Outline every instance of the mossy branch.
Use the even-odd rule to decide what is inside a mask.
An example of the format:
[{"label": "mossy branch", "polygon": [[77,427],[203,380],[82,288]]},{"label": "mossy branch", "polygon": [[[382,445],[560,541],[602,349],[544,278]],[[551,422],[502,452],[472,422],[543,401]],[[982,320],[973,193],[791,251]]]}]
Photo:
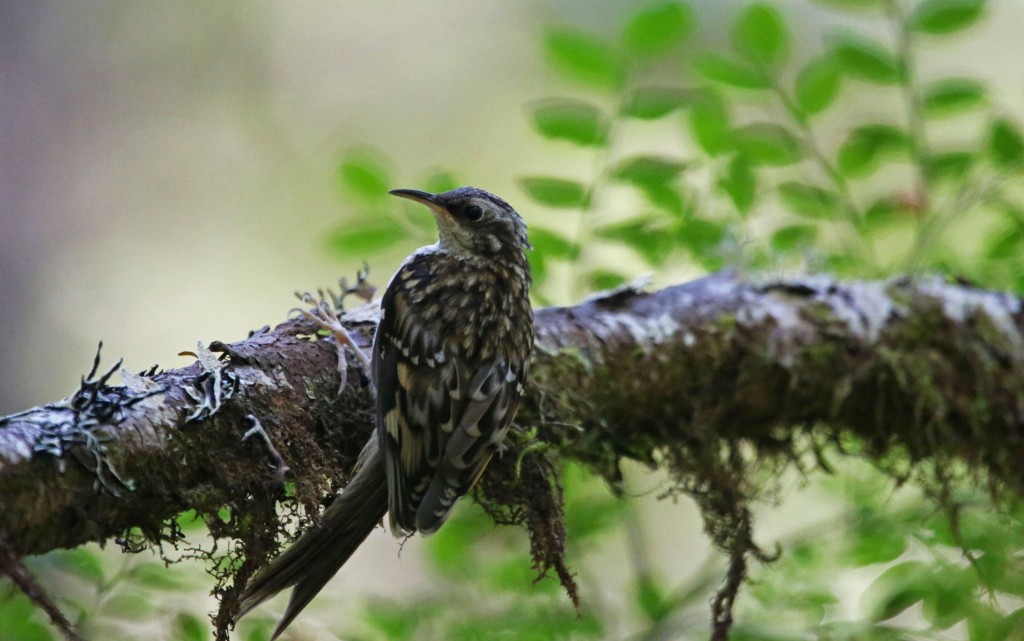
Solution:
[{"label": "mossy branch", "polygon": [[[734,557],[770,558],[752,543],[748,503],[764,493],[764,475],[812,460],[827,468],[826,451],[842,451],[872,458],[895,473],[948,484],[956,468],[1007,497],[1024,494],[1020,446],[1024,438],[1024,314],[1020,298],[929,278],[903,278],[882,282],[841,282],[825,277],[755,282],[724,273],[647,294],[629,288],[601,295],[574,307],[538,309],[531,382],[517,421],[545,445],[513,438],[510,449],[533,448],[521,459],[514,450],[491,467],[477,496],[493,514],[533,523],[548,523],[549,532],[534,532],[536,565],[570,576],[560,560],[564,537],[551,497],[559,485],[540,473],[521,476],[523,460],[544,471],[561,456],[583,461],[615,485],[623,457],[670,469],[679,490],[697,499],[713,542]],[[282,494],[268,447],[256,439],[241,441],[255,416],[291,468],[297,502],[314,514],[325,496],[343,485],[372,427],[371,392],[354,370],[340,398],[334,345],[310,338],[316,328],[299,318],[231,344],[215,343],[188,368],[126,376],[126,386],[111,386],[93,371],[72,398],[0,419],[0,533],[18,555],[121,537],[133,529],[153,542],[174,538],[167,521],[187,508],[205,516],[215,529],[246,542],[247,572],[273,551],[279,527],[272,507]],[[346,315],[344,320],[364,347],[370,342],[377,315],[371,304]],[[545,486],[534,506],[532,492],[514,492],[525,477]],[[217,515],[224,506],[232,508],[229,522]]]}]

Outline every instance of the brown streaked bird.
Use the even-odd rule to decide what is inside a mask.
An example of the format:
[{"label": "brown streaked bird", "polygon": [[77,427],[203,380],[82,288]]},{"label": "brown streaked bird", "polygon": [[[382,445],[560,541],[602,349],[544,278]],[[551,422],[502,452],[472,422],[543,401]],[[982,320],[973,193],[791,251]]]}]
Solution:
[{"label": "brown streaked bird", "polygon": [[456,501],[473,487],[503,440],[516,413],[524,385],[533,344],[532,311],[529,300],[530,273],[525,251],[529,246],[525,222],[505,200],[478,188],[465,187],[438,194],[400,188],[389,193],[423,204],[434,214],[439,232],[439,243],[415,251],[400,267],[385,291],[371,359],[361,355],[337,319],[314,313],[315,320],[335,332],[341,351],[347,343],[369,364],[377,394],[377,431],[364,448],[353,480],[322,514],[321,521],[255,577],[242,596],[238,618],[282,590],[294,586],[288,607],[272,638],[276,638],[336,573],[387,512],[392,533],[397,537],[435,532],[448,517]]}]

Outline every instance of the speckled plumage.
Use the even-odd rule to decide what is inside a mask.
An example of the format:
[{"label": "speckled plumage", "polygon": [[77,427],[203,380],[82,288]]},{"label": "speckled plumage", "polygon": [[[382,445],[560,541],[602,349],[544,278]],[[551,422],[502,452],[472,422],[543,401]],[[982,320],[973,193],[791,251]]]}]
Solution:
[{"label": "speckled plumage", "polygon": [[[275,640],[329,581],[389,511],[392,531],[397,537],[416,532],[430,534],[443,524],[456,500],[470,490],[501,443],[516,412],[523,389],[533,343],[529,266],[524,252],[529,246],[524,222],[505,201],[482,190],[467,187],[436,195],[410,190],[397,190],[391,193],[420,202],[433,211],[439,230],[439,243],[417,250],[401,265],[382,298],[381,316],[370,360],[377,396],[377,430],[362,452],[356,476],[322,513],[321,520],[251,580],[240,598],[236,620],[282,590],[294,587],[287,607],[271,638]],[[339,350],[357,349],[338,318],[319,307],[304,315],[334,333]]]},{"label": "speckled plumage", "polygon": [[[530,273],[524,250],[528,247],[524,222],[506,202],[479,189],[465,188],[432,197],[418,192],[397,192],[429,205],[437,217],[441,241],[417,251],[404,262],[390,283],[382,300],[382,318],[374,344],[373,371],[378,393],[378,434],[388,468],[390,526],[396,535],[433,532],[445,521],[455,501],[471,488],[502,441],[515,414],[525,381],[532,344],[532,310],[529,303]],[[481,220],[471,221],[462,212],[473,205],[483,209]]]}]

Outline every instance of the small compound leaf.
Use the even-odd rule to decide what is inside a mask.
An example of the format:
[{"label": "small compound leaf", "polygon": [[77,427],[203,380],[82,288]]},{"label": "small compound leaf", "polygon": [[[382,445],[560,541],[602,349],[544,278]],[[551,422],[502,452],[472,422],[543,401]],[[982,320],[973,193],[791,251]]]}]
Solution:
[{"label": "small compound leaf", "polygon": [[615,88],[619,86],[623,77],[624,66],[619,53],[612,45],[589,34],[570,29],[555,29],[548,32],[545,37],[545,51],[549,62],[553,67],[568,77],[588,84],[606,88]]},{"label": "small compound leaf", "polygon": [[797,224],[788,226],[782,228],[773,233],[770,242],[771,246],[776,252],[783,253],[789,253],[801,251],[812,245],[817,237],[818,230],[815,226],[803,224]]},{"label": "small compound leaf", "polygon": [[924,0],[913,12],[909,18],[909,25],[912,29],[925,33],[940,35],[954,32],[965,28],[976,22],[981,15],[987,0]]},{"label": "small compound leaf", "polygon": [[[328,247],[336,254],[346,259],[356,259],[367,258],[377,253],[390,248],[407,235],[404,229],[384,214],[378,214],[375,221],[346,225],[331,234],[328,238]],[[429,212],[422,213],[429,219]]]},{"label": "small compound leaf", "polygon": [[524,177],[519,180],[520,185],[532,199],[541,204],[551,207],[568,208],[581,207],[585,206],[587,198],[587,189],[580,183],[575,181],[546,177]]},{"label": "small compound leaf", "polygon": [[990,158],[997,167],[1008,169],[1019,169],[1024,159],[1024,143],[1020,131],[1014,123],[1004,117],[994,121],[990,127],[988,148]]},{"label": "small compound leaf", "polygon": [[840,207],[837,197],[834,192],[815,186],[794,182],[787,182],[779,185],[778,190],[780,199],[785,206],[794,213],[810,218],[821,219],[829,219],[836,218],[840,212]]},{"label": "small compound leaf", "polygon": [[670,49],[684,40],[692,33],[695,23],[694,13],[689,5],[676,2],[669,2],[648,8],[634,17],[625,28],[622,39],[623,45],[628,51],[640,56],[652,56],[660,54]]},{"label": "small compound leaf", "polygon": [[557,259],[574,260],[578,255],[578,245],[556,232],[536,227],[531,227],[529,234],[530,241],[534,248],[533,255],[542,254],[545,259],[553,258]]},{"label": "small compound leaf", "polygon": [[707,79],[729,86],[744,89],[767,89],[771,87],[771,81],[764,71],[748,64],[733,60],[711,53],[706,53],[696,61],[696,70]]},{"label": "small compound leaf", "polygon": [[803,154],[800,143],[794,135],[782,126],[769,123],[753,123],[736,129],[734,133],[736,148],[753,164],[780,166],[792,164],[802,160]]},{"label": "small compound leaf", "polygon": [[694,103],[689,112],[689,125],[699,146],[707,153],[712,156],[717,156],[732,150],[734,143],[729,114],[726,104],[717,92],[705,90]]},{"label": "small compound leaf", "polygon": [[611,170],[611,178],[641,186],[663,185],[676,177],[687,167],[686,163],[677,160],[654,156],[635,156],[621,161]]},{"label": "small compound leaf", "polygon": [[807,64],[798,74],[795,87],[795,99],[798,106],[804,113],[810,115],[820,113],[829,107],[834,101],[839,92],[841,79],[841,68],[836,56],[832,54],[825,54]]},{"label": "small compound leaf", "polygon": [[845,175],[852,177],[864,177],[873,172],[883,158],[894,156],[904,152],[909,148],[909,140],[907,134],[898,128],[886,125],[867,125],[855,129],[840,148],[838,158],[839,169]]},{"label": "small compound leaf", "polygon": [[622,109],[623,115],[643,120],[653,120],[665,116],[674,111],[693,103],[696,99],[694,91],[675,87],[664,87],[650,86],[635,89],[625,103]]},{"label": "small compound leaf", "polygon": [[758,2],[745,7],[734,23],[732,31],[732,43],[734,48],[741,56],[760,64],[775,65],[784,61],[789,47],[789,35],[782,17],[775,8],[765,2]]},{"label": "small compound leaf", "polygon": [[749,213],[755,199],[757,186],[757,180],[749,162],[744,156],[737,154],[730,161],[724,174],[717,181],[717,186],[727,194],[739,213],[745,216]]},{"label": "small compound leaf", "polygon": [[599,108],[585,101],[564,99],[553,99],[537,102],[530,107],[530,117],[535,128],[545,139],[564,140],[582,146],[600,146],[606,141],[607,127],[607,120]]},{"label": "small compound leaf", "polygon": [[923,90],[923,105],[926,115],[933,118],[954,115],[984,104],[986,92],[984,85],[974,79],[960,78],[951,78],[932,83]]},{"label": "small compound leaf", "polygon": [[367,150],[349,152],[343,159],[338,168],[338,180],[347,193],[366,202],[374,202],[386,199],[392,184],[389,171],[385,163],[377,153]]},{"label": "small compound leaf", "polygon": [[897,58],[887,49],[876,41],[863,36],[847,33],[832,39],[832,49],[845,73],[854,78],[869,82],[888,85],[897,84],[902,80],[903,74],[902,68]]}]

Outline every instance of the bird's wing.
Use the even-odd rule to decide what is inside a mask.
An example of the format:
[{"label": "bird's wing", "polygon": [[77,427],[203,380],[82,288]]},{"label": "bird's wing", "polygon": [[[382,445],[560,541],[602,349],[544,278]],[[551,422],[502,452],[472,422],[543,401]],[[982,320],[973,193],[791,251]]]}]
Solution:
[{"label": "bird's wing", "polygon": [[389,513],[392,532],[397,536],[418,531],[430,534],[443,523],[456,499],[470,490],[502,439],[516,411],[524,372],[513,372],[504,359],[473,366],[455,351],[455,346],[431,331],[430,324],[414,317],[409,308],[406,292],[394,283],[404,277],[401,269],[382,300],[383,315],[374,342],[373,372],[377,390],[378,433],[385,456],[389,491]]}]

